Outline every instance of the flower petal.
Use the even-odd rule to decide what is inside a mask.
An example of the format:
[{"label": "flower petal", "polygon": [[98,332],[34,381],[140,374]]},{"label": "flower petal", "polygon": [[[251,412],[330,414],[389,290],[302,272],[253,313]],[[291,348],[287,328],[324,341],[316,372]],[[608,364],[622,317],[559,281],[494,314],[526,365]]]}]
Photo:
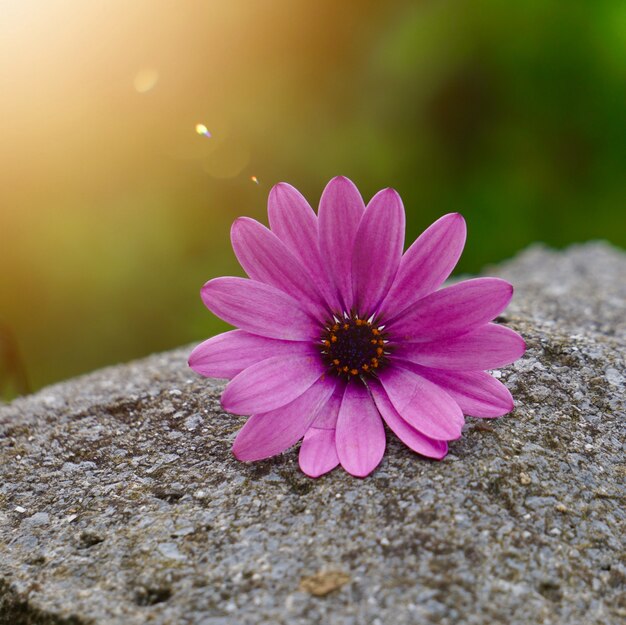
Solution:
[{"label": "flower petal", "polygon": [[405,222],[404,208],[400,197],[396,191],[388,188],[377,193],[370,201],[360,222],[354,245],[352,264],[352,282],[354,298],[353,306],[361,316],[369,316],[375,312],[379,304],[391,286],[401,261],[404,242]]},{"label": "flower petal", "polygon": [[386,393],[376,381],[369,382],[370,390],[374,387],[378,387],[377,391],[372,392],[376,405],[383,419],[400,440],[412,450],[422,455],[430,458],[441,459],[447,454],[448,446],[446,441],[432,439],[426,436],[412,427],[400,416],[391,403]]},{"label": "flower petal", "polygon": [[509,364],[518,359],[525,351],[525,343],[521,336],[507,327],[490,323],[482,326],[475,330],[457,337],[426,343],[405,343],[398,346],[394,351],[394,356],[414,363],[433,368],[459,370],[478,370],[491,369]]},{"label": "flower petal", "polygon": [[209,281],[202,287],[201,294],[203,302],[212,312],[225,321],[244,330],[267,337],[288,340],[316,340],[319,336],[319,326],[299,305],[295,299],[275,287],[256,281],[235,277],[220,277]]},{"label": "flower petal", "polygon": [[268,216],[271,229],[287,246],[293,254],[299,257],[305,265],[319,257],[317,235],[318,231],[317,216],[308,202],[298,190],[289,184],[284,182],[276,184],[271,190],[268,199]]},{"label": "flower petal", "polygon": [[[464,421],[461,409],[451,396],[437,385],[412,371],[399,366],[381,371],[379,378],[382,386],[390,401],[401,417],[417,430],[429,437],[438,440],[452,440],[460,437]],[[380,392],[380,387],[372,386],[372,395]]]},{"label": "flower petal", "polygon": [[335,384],[335,389],[328,401],[319,411],[313,424],[313,427],[320,429],[335,429],[336,427],[338,415],[345,391],[345,382],[341,379],[337,377]]},{"label": "flower petal", "polygon": [[340,176],[332,179],[326,187],[321,197],[319,211],[319,241],[322,260],[330,274],[338,296],[345,311],[349,311],[352,305],[352,259],[354,243],[359,224],[365,208],[361,195],[355,185],[346,178]]},{"label": "flower petal", "polygon": [[391,321],[387,326],[399,342],[426,342],[454,337],[466,333],[491,320],[503,311],[511,300],[513,289],[512,285],[502,279],[494,278],[478,278],[461,282],[432,293],[418,301],[404,314]]},{"label": "flower petal", "polygon": [[459,405],[464,414],[471,416],[485,418],[497,418],[512,411],[514,407],[513,399],[508,389],[500,382],[487,373],[480,371],[455,372],[451,371],[436,370],[419,367],[420,374],[429,379],[450,394]]},{"label": "flower petal", "polygon": [[279,356],[272,357],[252,365],[233,378],[227,385],[220,400],[224,409],[235,414],[248,414],[266,412],[287,404],[295,399],[314,384],[327,371],[318,354],[311,351],[307,354],[287,357]]},{"label": "flower petal", "polygon": [[231,242],[237,259],[250,278],[273,286],[291,295],[300,302],[302,307],[308,310],[323,321],[328,314],[324,300],[313,284],[299,261],[276,235],[257,221],[246,217],[241,217],[234,222],[231,231]]},{"label": "flower petal", "polygon": [[336,467],[339,462],[335,442],[335,430],[339,411],[345,390],[345,382],[336,378],[334,391],[325,404],[319,409],[311,427],[307,430],[300,450],[299,461],[302,471],[312,477],[318,477]]},{"label": "flower petal", "polygon": [[240,461],[252,461],[264,459],[280,453],[295,444],[305,433],[314,419],[318,410],[326,401],[334,389],[334,384],[328,380],[319,380],[296,399],[288,404],[277,409],[261,414],[252,415],[238,434],[233,446],[233,453]]},{"label": "flower petal", "polygon": [[233,330],[215,336],[203,342],[192,351],[188,361],[190,367],[197,373],[204,376],[230,379],[248,367],[271,356],[288,356],[309,353],[310,349],[310,343],[295,341],[285,341],[263,337],[240,330]]},{"label": "flower petal", "polygon": [[321,429],[314,427],[310,427],[305,434],[299,453],[299,465],[302,471],[307,475],[311,477],[316,478],[332,470],[339,464],[339,460],[336,449],[334,429]]},{"label": "flower petal", "polygon": [[383,422],[367,389],[360,381],[347,384],[339,412],[336,433],[336,444],[338,456],[341,464],[348,473],[358,477],[364,477],[371,473],[380,462],[384,454],[386,442]]},{"label": "flower petal", "polygon": [[464,247],[466,236],[466,226],[463,217],[457,213],[452,213],[443,216],[422,233],[404,254],[394,281],[381,307],[381,311],[391,317],[401,313],[411,306],[418,300],[439,288],[448,277],[456,265]]},{"label": "flower petal", "polygon": [[268,215],[271,228],[276,235],[300,261],[317,288],[324,297],[331,310],[336,311],[340,310],[341,306],[334,291],[330,284],[324,271],[319,249],[317,216],[305,198],[292,186],[286,183],[279,183],[271,189],[268,201]]}]

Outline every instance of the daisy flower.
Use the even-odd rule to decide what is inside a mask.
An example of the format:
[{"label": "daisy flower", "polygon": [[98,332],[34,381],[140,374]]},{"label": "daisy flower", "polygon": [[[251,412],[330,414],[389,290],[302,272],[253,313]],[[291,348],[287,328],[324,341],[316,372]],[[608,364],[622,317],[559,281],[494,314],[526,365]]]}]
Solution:
[{"label": "daisy flower", "polygon": [[236,437],[232,451],[240,461],[256,461],[279,454],[301,440],[299,466],[308,476],[317,477],[340,465],[350,474],[364,478],[376,468],[385,453],[386,439],[384,423],[405,445],[422,456],[441,460],[447,453],[448,442],[461,436],[465,415],[494,418],[512,411],[513,399],[504,385],[484,371],[511,363],[525,352],[525,342],[514,331],[490,322],[506,308],[514,292],[510,283],[497,278],[473,278],[440,289],[460,258],[467,234],[461,214],[446,214],[429,227],[404,253],[405,215],[401,198],[392,188],[379,191],[366,206],[356,186],[344,176],[332,179],[322,194],[317,216],[303,196],[292,186],[281,182],[270,191],[268,206],[270,228],[244,216],[233,223],[231,237],[234,252],[249,278],[218,277],[204,284],[200,295],[208,309],[237,328],[209,339],[194,349],[188,363],[200,375],[230,379],[220,399],[226,412],[251,416]]}]

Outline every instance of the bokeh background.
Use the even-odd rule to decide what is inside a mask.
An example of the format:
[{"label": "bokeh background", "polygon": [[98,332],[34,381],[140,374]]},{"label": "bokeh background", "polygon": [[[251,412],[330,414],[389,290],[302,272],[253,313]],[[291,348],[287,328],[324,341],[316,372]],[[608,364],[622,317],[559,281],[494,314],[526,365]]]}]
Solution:
[{"label": "bokeh background", "polygon": [[[379,2],[370,0],[177,0],[0,0],[0,395],[6,398],[85,371],[204,338],[225,328],[201,306],[198,288],[212,276],[240,273],[229,244],[229,223],[242,213],[265,220],[266,197],[273,183],[284,180],[294,184],[316,205],[325,183],[337,173],[352,177],[367,199],[381,187],[394,186],[405,200],[410,240],[443,212],[462,211],[469,224],[469,241],[458,271],[471,272],[511,256],[535,240],[556,246],[600,237],[626,246],[625,176],[626,154],[626,4],[620,0],[568,1],[425,0]],[[211,136],[196,133],[196,124],[204,124]]]}]

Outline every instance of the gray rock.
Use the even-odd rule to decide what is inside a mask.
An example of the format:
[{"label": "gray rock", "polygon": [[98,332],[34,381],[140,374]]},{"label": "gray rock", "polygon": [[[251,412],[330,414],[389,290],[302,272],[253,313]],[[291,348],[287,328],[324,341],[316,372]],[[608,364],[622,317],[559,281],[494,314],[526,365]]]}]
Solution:
[{"label": "gray rock", "polygon": [[555,253],[535,246],[496,271],[518,287],[514,302],[501,320],[526,336],[529,349],[522,361],[495,373],[513,392],[518,405],[512,414],[498,421],[468,419],[464,438],[451,444],[451,454],[441,463],[420,459],[390,436],[382,466],[368,479],[358,480],[338,470],[316,482],[300,474],[294,450],[274,459],[251,465],[240,464],[229,454],[232,440],[245,419],[223,413],[218,400],[222,383],[199,378],[186,367],[187,348],[101,371],[48,388],[0,409],[0,624],[259,624],[398,625],[418,623],[457,624],[618,624],[626,618],[624,547],[624,353],[626,330],[626,255],[603,244],[590,244]]}]

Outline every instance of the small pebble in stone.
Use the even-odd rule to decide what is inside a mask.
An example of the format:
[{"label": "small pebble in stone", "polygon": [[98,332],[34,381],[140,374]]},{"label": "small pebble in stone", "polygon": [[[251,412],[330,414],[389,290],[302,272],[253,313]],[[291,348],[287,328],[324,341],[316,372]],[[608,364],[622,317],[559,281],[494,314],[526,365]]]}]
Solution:
[{"label": "small pebble in stone", "polygon": [[520,472],[519,475],[519,480],[522,485],[529,485],[532,481],[531,477],[526,473],[524,472]]},{"label": "small pebble in stone", "polygon": [[555,506],[556,511],[561,512],[559,513],[564,513],[568,512],[568,508],[565,505],[561,503],[557,503]]},{"label": "small pebble in stone", "polygon": [[328,571],[321,571],[311,576],[301,578],[300,589],[315,596],[324,596],[335,590],[339,589],[350,581],[350,576],[343,571],[326,570]]},{"label": "small pebble in stone", "polygon": [[624,378],[617,369],[611,367],[606,369],[605,373],[607,381],[612,385],[616,386],[620,386],[624,383]]},{"label": "small pebble in stone", "polygon": [[50,520],[49,514],[44,512],[37,512],[23,521],[27,522],[32,525],[37,526],[47,525]]}]

